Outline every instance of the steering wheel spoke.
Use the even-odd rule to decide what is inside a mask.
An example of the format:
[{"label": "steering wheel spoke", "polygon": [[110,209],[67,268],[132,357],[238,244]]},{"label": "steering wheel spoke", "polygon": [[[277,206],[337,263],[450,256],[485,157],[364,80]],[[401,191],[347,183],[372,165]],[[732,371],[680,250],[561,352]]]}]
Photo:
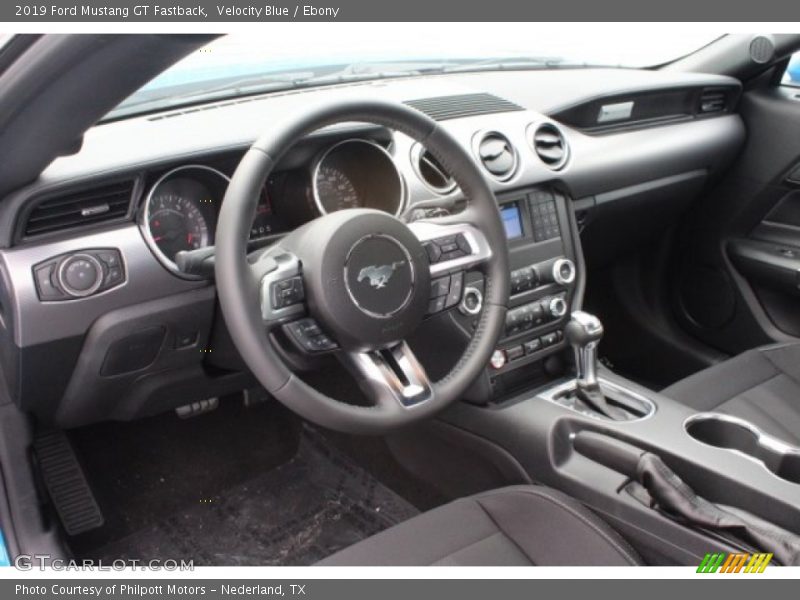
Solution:
[{"label": "steering wheel spoke", "polygon": [[393,410],[400,408],[410,409],[433,399],[434,390],[425,370],[405,341],[386,348],[367,352],[359,352],[343,353],[342,358],[346,365],[363,384],[365,391],[378,407]]},{"label": "steering wheel spoke", "polygon": [[289,320],[299,318],[306,314],[305,291],[300,260],[277,245],[248,258],[248,265],[255,281],[257,282],[262,321],[269,329]]}]

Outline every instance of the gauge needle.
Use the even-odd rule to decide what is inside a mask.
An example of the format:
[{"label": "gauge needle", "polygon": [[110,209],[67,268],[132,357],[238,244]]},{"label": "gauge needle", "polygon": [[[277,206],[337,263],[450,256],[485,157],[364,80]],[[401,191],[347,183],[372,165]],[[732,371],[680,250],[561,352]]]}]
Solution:
[{"label": "gauge needle", "polygon": [[193,235],[192,233],[188,233],[187,236],[187,241],[190,245],[192,243],[193,239]]},{"label": "gauge needle", "polygon": [[154,241],[157,242],[161,241],[163,238],[162,236],[158,236],[153,238]]}]

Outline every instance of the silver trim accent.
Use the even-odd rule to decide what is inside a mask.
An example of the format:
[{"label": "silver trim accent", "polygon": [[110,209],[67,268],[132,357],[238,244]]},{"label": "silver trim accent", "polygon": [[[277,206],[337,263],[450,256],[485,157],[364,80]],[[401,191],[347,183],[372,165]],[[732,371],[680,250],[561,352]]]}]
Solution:
[{"label": "silver trim accent", "polygon": [[567,313],[568,307],[566,301],[560,297],[552,298],[548,304],[548,309],[551,315],[557,319],[563,317]]},{"label": "silver trim accent", "polygon": [[[305,302],[278,309],[272,308],[271,295],[271,285],[276,282],[300,275],[302,273],[299,259],[286,251],[282,251],[273,257],[278,267],[263,276],[259,285],[259,297],[262,319],[266,323],[270,323],[296,315],[301,315],[305,313]],[[267,256],[261,256],[261,260],[271,257]]]},{"label": "silver trim accent", "polygon": [[[499,182],[507,182],[513,179],[517,175],[520,170],[520,155],[518,150],[511,140],[509,136],[498,130],[490,129],[492,130],[480,130],[473,135],[472,142],[472,149],[478,163],[488,176]],[[498,176],[490,172],[486,167],[481,157],[480,151],[480,147],[484,140],[491,135],[499,136],[505,139],[513,153],[513,166],[508,173],[502,176]]]},{"label": "silver trim accent", "polygon": [[430,272],[432,277],[455,270],[463,270],[489,260],[493,253],[483,232],[473,225],[466,223],[461,223],[442,225],[429,221],[416,221],[408,224],[408,227],[421,243],[435,239],[452,235],[463,234],[471,249],[471,254],[463,257],[430,265]]},{"label": "silver trim accent", "polygon": [[[477,288],[473,286],[467,286],[464,291],[462,300],[459,308],[463,314],[472,315],[478,315],[482,310],[483,298],[481,291]],[[468,295],[472,295],[475,297],[476,301],[475,307],[470,309],[466,302]]]},{"label": "silver trim accent", "polygon": [[226,189],[230,182],[230,178],[220,171],[214,168],[200,164],[188,164],[179,166],[165,173],[152,185],[145,198],[138,221],[140,231],[141,231],[147,245],[161,264],[174,274],[185,279],[204,279],[200,276],[185,273],[179,270],[177,265],[162,252],[153,238],[149,228],[150,204],[156,190],[166,179],[181,171],[195,169],[203,170],[219,176],[224,180]]},{"label": "silver trim accent", "polygon": [[348,354],[355,368],[373,384],[372,389],[378,395],[375,399],[378,405],[390,403],[396,403],[406,409],[411,409],[433,398],[433,388],[424,369],[405,341],[383,351],[391,352],[404,377],[408,383],[402,382],[395,372],[386,362],[380,351],[353,353]]},{"label": "silver trim accent", "polygon": [[[560,258],[553,263],[552,272],[552,276],[555,282],[563,286],[571,284],[576,279],[576,266],[572,260],[565,258]],[[561,275],[561,267],[567,264],[570,268],[570,274],[566,278]]]},{"label": "silver trim accent", "polygon": [[604,105],[600,107],[597,118],[597,123],[606,123],[629,119],[631,117],[634,106],[634,101],[625,101],[627,102],[622,102]]},{"label": "silver trim accent", "polygon": [[[548,120],[529,123],[526,129],[526,138],[531,149],[543,166],[554,171],[560,171],[566,166],[570,159],[572,153],[570,144],[567,137],[559,126],[553,122]],[[560,161],[552,165],[545,162],[538,153],[534,140],[537,132],[543,126],[549,126],[554,128],[563,141],[564,155]]]},{"label": "silver trim accent", "polygon": [[350,138],[335,143],[325,150],[314,163],[311,172],[312,195],[317,209],[321,215],[325,215],[329,212],[324,209],[319,194],[317,180],[320,167],[324,161],[332,151],[343,145],[353,143],[362,143],[372,147],[380,151],[389,161],[398,179],[400,186],[400,196],[397,209],[393,216],[399,217],[405,208],[407,201],[407,190],[406,183],[393,157],[385,148],[373,141],[359,138]]},{"label": "silver trim accent", "polygon": [[[355,242],[349,250],[345,260],[345,264],[343,268],[344,284],[350,298],[359,310],[370,316],[383,319],[392,317],[407,307],[413,295],[416,278],[416,274],[411,256],[407,249],[397,240],[393,237],[386,234],[368,234]],[[398,308],[386,314],[376,313],[365,308],[359,303],[349,284],[348,275],[348,264],[353,250],[361,243],[368,239],[374,238],[384,238],[395,244],[403,253],[409,266],[411,273],[411,285],[403,302]]]},{"label": "silver trim accent", "polygon": [[[456,181],[448,174],[440,169],[429,160],[424,159],[424,155],[429,152],[421,143],[416,143],[411,147],[410,154],[410,162],[415,173],[421,182],[429,189],[435,193],[444,196],[456,189],[457,185]],[[420,164],[423,160],[434,170],[440,174],[444,180],[448,180],[452,183],[443,187],[433,186],[422,174]]]},{"label": "silver trim accent", "polygon": [[750,422],[735,416],[721,413],[709,412],[703,412],[692,415],[685,419],[683,424],[686,434],[695,441],[708,447],[735,453],[761,465],[766,470],[777,478],[790,483],[796,483],[780,476],[770,469],[763,460],[734,448],[727,448],[705,442],[691,435],[687,428],[694,422],[705,420],[714,420],[727,422],[746,429],[755,436],[756,443],[763,448],[782,456],[800,456],[800,448],[785,442],[763,431],[758,427]]},{"label": "silver trim accent", "polygon": [[[78,298],[89,296],[96,292],[102,286],[104,275],[104,271],[100,262],[91,255],[83,253],[77,253],[63,259],[59,265],[57,275],[59,283],[66,292],[71,296]],[[91,287],[86,290],[75,290],[65,282],[64,275],[64,271],[68,263],[76,259],[82,259],[93,263],[98,272],[98,278]]]},{"label": "silver trim accent", "polygon": [[[612,420],[593,411],[583,411],[559,401],[559,398],[574,392],[577,388],[577,379],[571,379],[555,385],[537,393],[535,397],[547,401],[563,408],[585,416],[607,422]],[[646,415],[625,421],[613,421],[611,422],[623,424],[641,421],[651,418],[657,412],[657,406],[651,399],[634,391],[601,377],[598,381],[600,389],[607,397],[615,394],[642,403],[650,409]]]}]

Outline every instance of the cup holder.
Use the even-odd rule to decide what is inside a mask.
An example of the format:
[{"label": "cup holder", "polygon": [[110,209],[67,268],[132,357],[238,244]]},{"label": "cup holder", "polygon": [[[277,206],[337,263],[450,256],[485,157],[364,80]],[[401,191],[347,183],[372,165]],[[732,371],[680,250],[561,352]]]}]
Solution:
[{"label": "cup holder", "polygon": [[731,416],[714,413],[705,413],[691,416],[685,423],[685,429],[690,436],[705,444],[742,453],[760,462],[776,476],[793,483],[800,484],[800,448],[792,446],[762,432],[749,422]]}]

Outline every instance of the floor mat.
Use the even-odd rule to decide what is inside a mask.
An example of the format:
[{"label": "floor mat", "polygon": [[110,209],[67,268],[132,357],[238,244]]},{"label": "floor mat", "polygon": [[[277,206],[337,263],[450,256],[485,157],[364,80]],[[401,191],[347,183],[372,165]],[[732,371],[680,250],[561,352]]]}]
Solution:
[{"label": "floor mat", "polygon": [[297,453],[291,460],[274,469],[258,473],[243,483],[197,499],[195,503],[163,516],[153,513],[149,525],[91,551],[86,555],[108,561],[119,558],[193,560],[195,565],[308,565],[373,534],[416,515],[418,510],[380,483],[327,442],[323,436],[310,428],[303,428]]}]

